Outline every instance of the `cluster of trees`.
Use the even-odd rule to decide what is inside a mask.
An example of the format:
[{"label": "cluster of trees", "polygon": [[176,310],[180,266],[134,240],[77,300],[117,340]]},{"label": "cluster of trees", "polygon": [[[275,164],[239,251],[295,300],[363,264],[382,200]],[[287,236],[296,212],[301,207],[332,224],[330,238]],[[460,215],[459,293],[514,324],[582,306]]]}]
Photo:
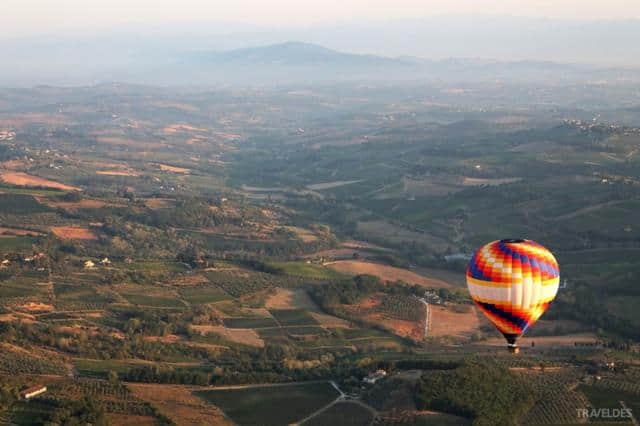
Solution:
[{"label": "cluster of trees", "polygon": [[57,331],[56,326],[22,323],[0,323],[0,339],[5,342],[26,346],[33,344],[51,347],[75,356],[96,359],[119,359],[138,358],[159,361],[168,361],[178,359],[206,360],[212,356],[206,349],[192,346],[177,344],[168,345],[158,342],[145,340],[141,334],[135,334],[124,339],[120,339],[103,333],[99,333],[91,336],[87,333],[67,333]]},{"label": "cluster of trees", "polygon": [[328,361],[311,368],[303,368],[289,369],[283,362],[282,353],[282,347],[270,345],[253,354],[232,350],[207,367],[190,368],[186,367],[162,367],[158,365],[135,367],[120,375],[123,380],[134,382],[207,385],[247,384],[264,383],[279,383],[296,381],[317,380],[331,378],[341,381],[353,376],[359,380],[370,372],[370,367],[359,364],[357,360],[347,356],[337,357],[330,356],[325,357]]},{"label": "cluster of trees", "polygon": [[324,309],[330,311],[333,306],[340,304],[354,304],[374,293],[385,290],[386,286],[382,283],[378,277],[367,275],[359,275],[349,279],[336,281],[323,286],[315,286],[312,291],[311,294],[315,301]]},{"label": "cluster of trees", "polygon": [[[602,290],[582,282],[576,282],[572,288],[564,289],[560,292],[547,313],[548,319],[560,318],[573,319],[585,324],[590,324],[592,327],[614,333],[626,339],[640,340],[640,328],[632,326],[627,319],[617,316],[604,305],[603,301],[608,295],[602,294]],[[618,346],[622,349],[629,346],[625,341],[613,346]],[[635,290],[630,285],[627,290],[632,294]],[[605,291],[609,292],[611,288],[607,286]]]},{"label": "cluster of trees", "polygon": [[103,407],[99,403],[89,396],[86,396],[82,399],[71,403],[71,404],[60,407],[51,414],[49,420],[43,424],[50,426],[81,426],[85,425],[100,426],[108,426],[108,421]]},{"label": "cluster of trees", "polygon": [[13,403],[19,399],[19,394],[18,390],[14,385],[7,383],[2,383],[0,386],[0,412],[7,410]]},{"label": "cluster of trees", "polygon": [[474,426],[482,426],[517,425],[519,417],[523,415],[535,402],[533,390],[523,379],[511,373],[505,368],[490,364],[469,361],[458,368],[438,371],[430,371],[423,375],[416,386],[415,397],[419,409],[430,409],[442,411],[472,419]]},{"label": "cluster of trees", "polygon": [[173,207],[148,211],[143,214],[131,219],[139,222],[162,229],[169,227],[192,228],[203,228],[215,226],[224,223],[225,218],[211,209],[209,203],[196,198],[181,200]]}]

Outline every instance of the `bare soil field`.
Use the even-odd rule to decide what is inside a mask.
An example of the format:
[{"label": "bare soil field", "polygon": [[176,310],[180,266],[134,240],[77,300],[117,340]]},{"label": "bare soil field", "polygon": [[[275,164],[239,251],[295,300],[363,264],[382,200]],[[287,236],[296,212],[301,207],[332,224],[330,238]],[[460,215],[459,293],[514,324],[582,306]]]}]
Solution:
[{"label": "bare soil field", "polygon": [[470,337],[472,333],[477,332],[483,323],[480,318],[478,313],[475,308],[470,306],[469,311],[464,313],[458,313],[448,308],[440,306],[430,305],[429,324],[429,336],[445,336]]},{"label": "bare soil field", "polygon": [[215,325],[217,326],[209,325],[192,325],[191,328],[196,331],[200,332],[202,334],[215,333],[230,341],[247,345],[259,347],[264,347],[264,342],[253,329],[230,329],[223,326]]},{"label": "bare soil field", "polygon": [[349,181],[338,181],[321,183],[309,185],[307,185],[307,188],[311,190],[324,190],[339,187],[356,183],[363,181],[361,180],[353,180]]},{"label": "bare soil field", "polygon": [[95,161],[91,161],[90,163],[93,168],[117,169],[130,169],[129,165],[125,163],[109,162]]},{"label": "bare soil field", "polygon": [[159,101],[154,101],[149,104],[152,106],[158,108],[171,108],[180,110],[188,112],[197,112],[201,110],[196,106],[190,104],[168,101],[170,100],[157,100]]},{"label": "bare soil field", "polygon": [[317,312],[310,312],[311,316],[322,326],[328,328],[352,328],[350,322],[335,316],[330,315]]},{"label": "bare soil field", "polygon": [[45,235],[41,232],[35,231],[22,229],[12,228],[0,227],[0,235],[21,236],[40,236]]},{"label": "bare soil field", "polygon": [[370,243],[362,241],[353,240],[349,240],[342,243],[342,247],[353,249],[360,249],[364,250],[371,249],[369,250],[387,251],[391,251],[390,249]]},{"label": "bare soil field", "polygon": [[225,417],[221,410],[213,405],[208,403],[203,399],[196,396],[191,393],[196,389],[191,387],[176,385],[137,384],[129,383],[127,386],[135,396],[150,403],[156,407],[159,412],[170,418],[179,426],[222,425],[233,425]]},{"label": "bare soil field", "polygon": [[211,283],[204,275],[200,274],[191,274],[189,275],[185,275],[176,277],[172,283],[173,285],[184,286],[190,286],[205,285]]},{"label": "bare soil field", "polygon": [[98,238],[94,233],[87,228],[68,226],[60,226],[56,227],[50,227],[53,234],[60,238],[65,239],[74,239],[93,240],[97,240]]},{"label": "bare soil field", "polygon": [[305,258],[320,258],[320,257],[336,259],[342,259],[344,260],[349,259],[353,259],[354,253],[360,254],[360,251],[356,249],[343,248],[339,249],[331,249],[319,251],[305,256]]},{"label": "bare soil field", "polygon": [[54,306],[49,304],[34,302],[31,302],[24,304],[21,308],[31,312],[43,312],[52,311],[54,310]]},{"label": "bare soil field", "polygon": [[38,201],[46,205],[56,208],[62,208],[66,210],[89,209],[97,209],[106,206],[106,203],[102,201],[89,199],[85,199],[75,202],[65,202],[51,201],[44,199],[38,198]]},{"label": "bare soil field", "polygon": [[11,170],[16,170],[28,168],[29,164],[26,160],[9,160],[4,162],[0,163],[0,168]]},{"label": "bare soil field", "polygon": [[522,180],[522,178],[518,177],[511,178],[491,179],[476,178],[464,177],[462,183],[465,186],[496,186],[500,185],[513,183],[518,182]]},{"label": "bare soil field", "polygon": [[208,130],[209,129],[199,128],[185,124],[174,124],[164,128],[163,131],[166,134],[173,134],[181,131],[192,132],[207,132]]},{"label": "bare soil field", "polygon": [[6,183],[22,186],[37,187],[43,187],[59,189],[69,191],[81,191],[81,189],[58,182],[53,181],[35,176],[30,175],[22,172],[5,172],[0,175],[0,179]]},{"label": "bare soil field", "polygon": [[354,275],[364,274],[368,274],[376,276],[382,280],[388,282],[393,282],[399,280],[412,284],[416,284],[428,287],[449,287],[449,284],[441,280],[428,278],[411,271],[391,266],[356,260],[339,261],[326,263],[325,265],[338,272]]},{"label": "bare soil field", "polygon": [[117,176],[128,176],[135,177],[140,176],[138,172],[131,170],[121,169],[119,170],[106,170],[96,171],[96,174],[100,175]]},{"label": "bare soil field", "polygon": [[311,299],[306,291],[302,289],[295,289],[295,290],[283,288],[277,288],[275,294],[270,296],[265,303],[265,307],[268,309],[300,309],[317,310],[317,306]]},{"label": "bare soil field", "polygon": [[181,336],[173,334],[168,334],[170,335],[162,336],[146,336],[145,335],[144,340],[149,341],[159,342],[167,344],[177,343],[183,340],[184,340]]},{"label": "bare soil field", "polygon": [[168,172],[184,174],[190,173],[190,169],[186,168],[172,166],[164,164],[156,163],[158,164],[154,164],[154,166],[162,171],[168,171]]},{"label": "bare soil field", "polygon": [[[568,347],[574,347],[575,343],[582,344],[595,344],[599,337],[592,333],[576,333],[559,336],[548,336],[522,337],[518,340],[518,344],[523,347],[531,347],[532,342],[535,342],[535,348]],[[497,337],[486,340],[486,344],[493,346],[505,346],[506,343],[503,337]]]},{"label": "bare soil field", "polygon": [[310,231],[306,229],[298,227],[290,226],[285,226],[284,228],[291,232],[295,233],[296,237],[304,242],[309,242],[317,240],[317,237]]},{"label": "bare soil field", "polygon": [[386,318],[383,314],[377,313],[375,314],[364,316],[364,320],[370,322],[382,325],[385,328],[391,331],[395,334],[402,337],[407,337],[418,341],[424,339],[424,329],[423,322],[392,319]]},{"label": "bare soil field", "polygon": [[171,199],[151,198],[147,199],[145,199],[144,202],[145,206],[151,209],[157,209],[168,208],[175,204],[175,201]]}]

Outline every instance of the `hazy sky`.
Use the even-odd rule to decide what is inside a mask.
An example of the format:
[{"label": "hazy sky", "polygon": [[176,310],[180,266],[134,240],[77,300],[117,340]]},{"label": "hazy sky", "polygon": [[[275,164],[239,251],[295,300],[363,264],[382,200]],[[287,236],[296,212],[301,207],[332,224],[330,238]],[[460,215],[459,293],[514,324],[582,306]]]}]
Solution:
[{"label": "hazy sky", "polygon": [[220,21],[262,25],[297,26],[340,21],[361,22],[402,18],[414,18],[445,14],[500,14],[557,18],[610,19],[640,18],[640,0],[392,0],[161,0],[0,0],[2,4],[2,37],[17,36],[55,32],[100,29],[116,26],[135,24],[159,25],[163,23],[216,22]]}]

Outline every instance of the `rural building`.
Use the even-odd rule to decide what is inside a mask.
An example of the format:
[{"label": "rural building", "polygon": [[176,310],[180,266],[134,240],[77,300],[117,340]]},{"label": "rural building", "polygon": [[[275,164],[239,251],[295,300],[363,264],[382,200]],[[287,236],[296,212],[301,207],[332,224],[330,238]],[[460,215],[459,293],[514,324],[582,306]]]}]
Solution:
[{"label": "rural building", "polygon": [[43,393],[47,391],[47,390],[46,386],[42,385],[37,385],[30,387],[20,392],[20,397],[27,400]]},{"label": "rural building", "polygon": [[473,256],[473,254],[461,253],[454,253],[456,254],[445,255],[444,258],[446,262],[462,260],[467,261]]},{"label": "rural building", "polygon": [[385,370],[380,369],[375,372],[370,373],[367,377],[363,378],[363,382],[370,384],[374,384],[378,381],[386,377],[387,374]]},{"label": "rural building", "polygon": [[441,305],[439,304],[443,304],[443,300],[440,297],[435,291],[427,290],[426,290],[424,294],[424,298],[427,303],[436,304]]},{"label": "rural building", "polygon": [[30,263],[43,258],[46,257],[44,253],[36,253],[29,257],[24,258],[24,262]]},{"label": "rural building", "polygon": [[91,269],[95,268],[95,263],[93,261],[89,260],[86,260],[84,264],[84,269]]}]

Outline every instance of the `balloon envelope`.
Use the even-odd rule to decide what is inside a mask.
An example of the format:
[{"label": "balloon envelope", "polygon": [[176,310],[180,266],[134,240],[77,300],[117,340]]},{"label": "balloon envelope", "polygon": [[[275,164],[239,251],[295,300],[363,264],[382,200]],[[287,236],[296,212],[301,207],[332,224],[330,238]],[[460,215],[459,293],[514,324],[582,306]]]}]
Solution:
[{"label": "balloon envelope", "polygon": [[559,266],[551,252],[541,245],[531,240],[501,240],[492,242],[478,249],[470,260],[467,270],[467,284],[470,295],[478,307],[504,335],[511,346],[515,346],[515,340],[539,319],[557,294],[559,283]]}]

